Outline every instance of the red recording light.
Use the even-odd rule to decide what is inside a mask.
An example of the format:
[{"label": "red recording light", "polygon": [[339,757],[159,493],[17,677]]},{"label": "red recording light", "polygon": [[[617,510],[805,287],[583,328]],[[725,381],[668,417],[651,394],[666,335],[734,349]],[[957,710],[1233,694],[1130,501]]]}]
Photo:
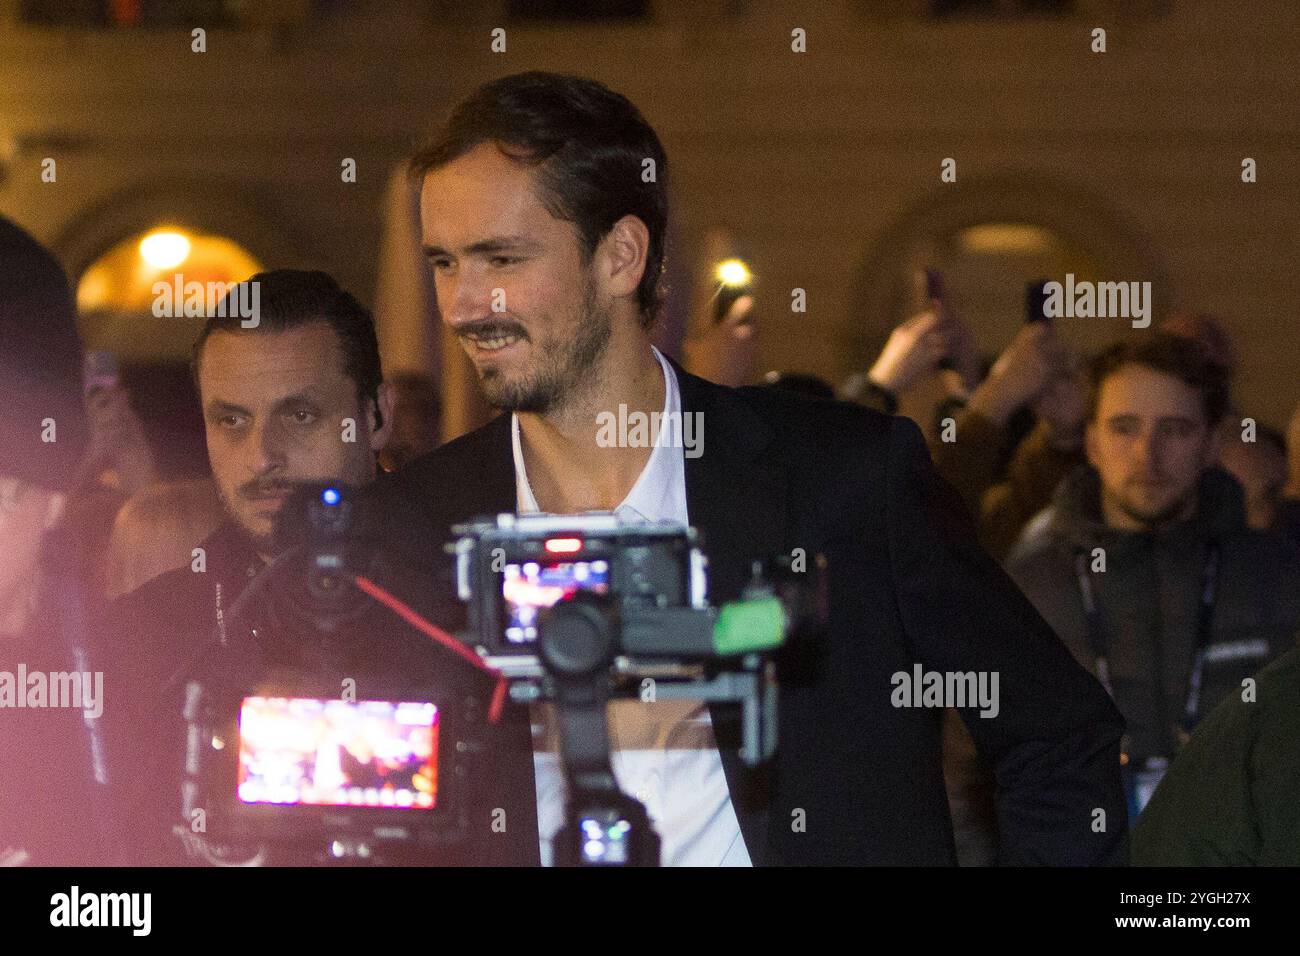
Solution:
[{"label": "red recording light", "polygon": [[582,540],[577,538],[552,538],[545,541],[545,548],[548,553],[557,554],[569,554],[577,552],[582,549]]}]

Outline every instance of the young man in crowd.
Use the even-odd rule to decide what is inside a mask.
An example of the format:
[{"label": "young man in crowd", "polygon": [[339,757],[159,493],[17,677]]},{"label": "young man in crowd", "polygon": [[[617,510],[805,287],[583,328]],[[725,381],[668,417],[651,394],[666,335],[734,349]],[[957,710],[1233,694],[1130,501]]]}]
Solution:
[{"label": "young man in crowd", "polygon": [[1219,430],[1228,400],[1225,376],[1192,340],[1159,333],[1111,347],[1093,362],[1085,441],[1089,463],[1072,472],[1057,490],[1052,508],[1033,522],[1009,559],[1008,571],[1077,658],[1107,685],[1129,725],[1122,752],[1131,814],[1136,815],[1199,718],[1263,664],[1293,646],[1300,621],[1300,553],[1288,539],[1248,527],[1241,487],[1218,467]]}]

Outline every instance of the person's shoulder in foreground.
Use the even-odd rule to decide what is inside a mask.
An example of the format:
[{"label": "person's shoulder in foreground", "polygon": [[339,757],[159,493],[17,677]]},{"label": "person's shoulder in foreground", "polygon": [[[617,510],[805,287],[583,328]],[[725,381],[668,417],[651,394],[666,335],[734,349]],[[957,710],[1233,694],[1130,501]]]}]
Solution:
[{"label": "person's shoulder in foreground", "polygon": [[[924,439],[913,422],[852,403],[812,397],[760,387],[731,388],[700,379],[678,368],[677,372],[683,391],[683,413],[700,415],[702,440],[696,454],[724,462],[757,456],[777,462],[803,482],[836,484],[847,479],[861,483],[866,470],[871,481],[884,479],[891,443],[902,437],[908,451],[925,453]],[[504,412],[482,426],[436,448],[393,473],[383,474],[367,492],[390,535],[387,544],[397,549],[439,550],[443,542],[426,539],[428,533],[446,535],[447,523],[476,516],[470,513],[483,501],[494,500],[507,510],[514,510],[515,476],[511,451],[511,415]]]},{"label": "person's shoulder in foreground", "polygon": [[887,438],[892,424],[901,421],[913,424],[910,419],[902,418],[858,403],[801,394],[789,391],[758,386],[727,387],[697,379],[687,374],[687,378],[730,400],[738,401],[763,418],[772,428],[789,431],[789,437],[805,437],[812,440],[831,434],[848,431]]},{"label": "person's shoulder in foreground", "polygon": [[719,441],[726,443],[720,451],[725,455],[729,450],[754,449],[764,455],[783,459],[797,472],[812,468],[818,479],[830,481],[845,475],[836,469],[837,463],[852,468],[883,466],[899,428],[912,432],[924,448],[919,430],[911,420],[851,402],[816,397],[759,386],[727,387],[708,382],[684,372],[678,372],[684,390],[683,411],[700,414],[703,441],[699,451],[703,456],[719,453]]},{"label": "person's shoulder in foreground", "polygon": [[1300,725],[1300,651],[1292,650],[1258,673],[1253,688],[1247,686],[1221,703],[1202,723],[1170,769],[1135,826],[1132,850],[1133,864],[1147,866],[1300,865]]}]

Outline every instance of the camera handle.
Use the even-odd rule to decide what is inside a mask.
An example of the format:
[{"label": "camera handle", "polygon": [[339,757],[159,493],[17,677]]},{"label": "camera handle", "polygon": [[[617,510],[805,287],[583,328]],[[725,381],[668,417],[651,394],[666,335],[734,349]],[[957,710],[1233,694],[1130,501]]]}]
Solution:
[{"label": "camera handle", "polygon": [[554,840],[556,866],[659,866],[660,841],[643,804],[620,790],[611,765],[607,709],[610,686],[610,668],[618,649],[620,624],[616,605],[609,598],[581,591],[571,599],[542,610],[538,620],[539,657],[551,680],[558,714],[561,754],[568,790],[564,824]]}]

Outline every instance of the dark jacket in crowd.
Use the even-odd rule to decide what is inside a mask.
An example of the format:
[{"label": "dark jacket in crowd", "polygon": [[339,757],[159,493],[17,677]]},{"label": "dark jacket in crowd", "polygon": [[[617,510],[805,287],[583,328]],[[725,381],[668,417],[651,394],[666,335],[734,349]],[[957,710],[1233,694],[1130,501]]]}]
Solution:
[{"label": "dark jacket in crowd", "polygon": [[1287,537],[1300,547],[1300,500],[1288,497],[1283,497],[1278,500],[1271,529]]},{"label": "dark jacket in crowd", "polygon": [[103,630],[107,647],[106,693],[113,704],[106,711],[114,779],[115,807],[120,817],[119,862],[134,865],[179,865],[201,861],[171,834],[173,825],[181,822],[181,769],[186,731],[181,718],[184,696],[183,672],[217,636],[218,611],[227,612],[263,564],[238,528],[228,522],[199,544],[203,556],[196,572],[194,563],[156,577],[110,605]]},{"label": "dark jacket in crowd", "polygon": [[[1033,521],[1007,562],[1010,574],[1079,661],[1096,674],[1098,655],[1090,642],[1078,565],[1082,553],[1099,614],[1115,701],[1128,722],[1128,752],[1137,767],[1149,756],[1169,756],[1176,750],[1188,700],[1211,541],[1219,544],[1219,573],[1206,642],[1203,681],[1193,722],[1269,660],[1294,647],[1300,620],[1300,549],[1280,535],[1247,528],[1241,486],[1223,470],[1207,469],[1199,485],[1199,504],[1194,516],[1152,533],[1107,528],[1101,516],[1099,475],[1088,465],[1073,471],[1057,490],[1052,508]],[[1093,573],[1094,548],[1104,550],[1105,571]]]},{"label": "dark jacket in crowd", "polygon": [[[942,708],[893,706],[894,675],[903,671],[999,672],[1000,713],[989,720],[968,706],[961,715],[999,776],[1003,859],[1012,863],[1090,864],[1124,857],[1127,837],[1117,753],[1123,720],[1098,683],[1077,664],[1035,610],[979,545],[963,504],[950,486],[936,475],[916,424],[845,403],[815,401],[764,389],[719,387],[677,369],[684,414],[702,414],[705,453],[685,459],[687,508],[710,559],[710,595],[715,604],[738,598],[755,559],[803,549],[828,556],[829,624],[819,636],[787,649],[779,664],[779,752],[765,772],[747,774],[738,757],[738,715],[734,706],[709,707],[728,783],[750,859],[757,864],[954,864],[955,851],[940,759]],[[510,415],[505,415],[413,463],[376,487],[390,520],[390,547],[423,564],[449,562],[442,550],[454,522],[516,510]],[[512,746],[519,809],[534,815],[531,744],[525,712]],[[539,858],[534,832],[508,834],[522,862]],[[1106,810],[1106,832],[1094,832],[1095,808]]]},{"label": "dark jacket in crowd", "polygon": [[1133,863],[1144,866],[1236,866],[1245,865],[1300,866],[1300,707],[1300,650],[1292,650],[1259,672],[1253,694],[1233,693],[1208,715],[1168,771],[1136,825],[1133,838]]},{"label": "dark jacket in crowd", "polygon": [[[79,707],[24,707],[33,674],[89,674],[92,685],[98,664],[91,655],[87,612],[90,594],[74,556],[77,541],[69,536],[66,520],[43,537],[40,566],[21,570],[40,585],[34,608],[18,634],[0,634],[0,670],[9,689],[0,688],[0,826],[0,865],[102,864],[101,822],[95,812],[105,777],[95,751],[100,721]],[[66,276],[55,258],[20,227],[0,215],[0,476],[52,491],[67,492],[84,454],[87,429],[81,393],[81,349],[76,330],[76,310]],[[0,550],[13,545],[0,533]],[[59,680],[69,692],[75,685]]]}]

